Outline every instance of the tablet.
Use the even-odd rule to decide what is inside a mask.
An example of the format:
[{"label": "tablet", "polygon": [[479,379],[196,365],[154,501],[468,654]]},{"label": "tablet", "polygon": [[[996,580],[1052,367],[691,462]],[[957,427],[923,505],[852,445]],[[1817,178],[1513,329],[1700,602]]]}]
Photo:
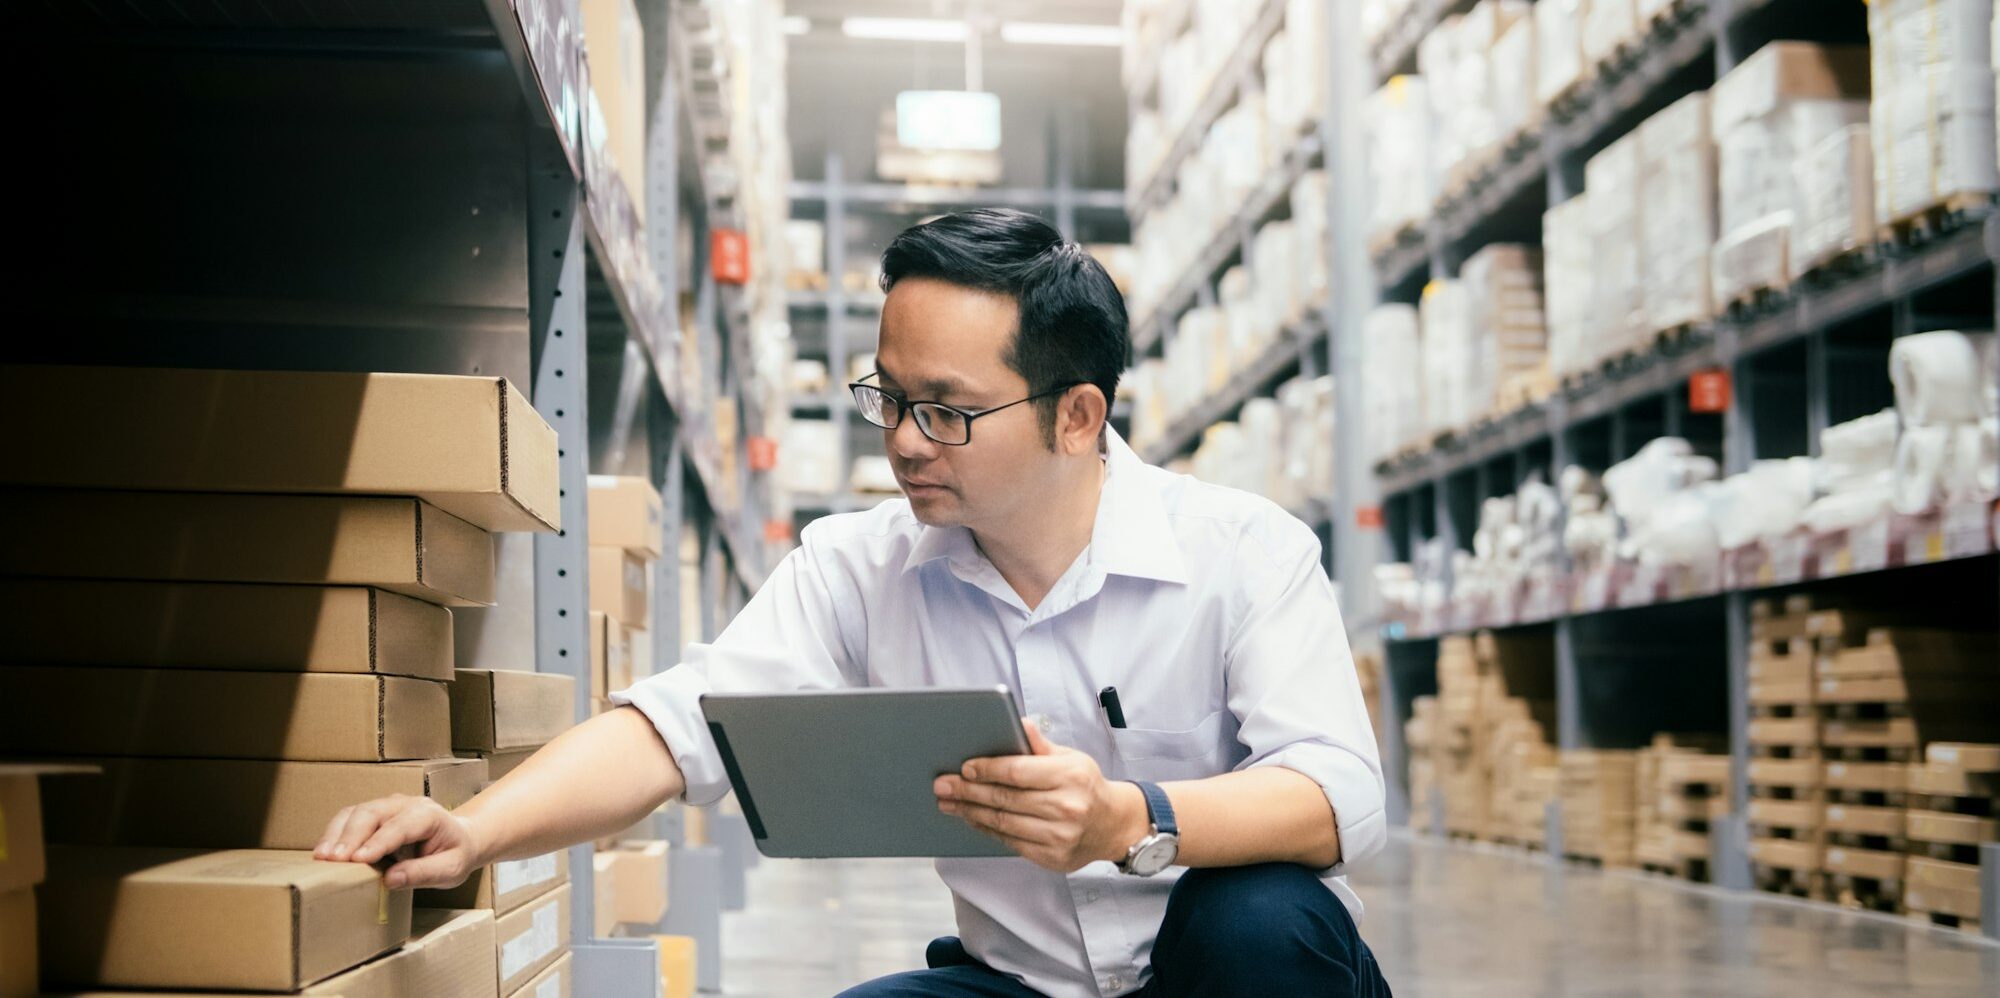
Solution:
[{"label": "tablet", "polygon": [[972,689],[849,689],[812,692],[702,695],[700,705],[759,851],[770,857],[795,858],[1013,856],[1004,844],[939,811],[932,787],[937,776],[958,771],[969,758],[1030,754],[1019,712],[1006,686]]}]

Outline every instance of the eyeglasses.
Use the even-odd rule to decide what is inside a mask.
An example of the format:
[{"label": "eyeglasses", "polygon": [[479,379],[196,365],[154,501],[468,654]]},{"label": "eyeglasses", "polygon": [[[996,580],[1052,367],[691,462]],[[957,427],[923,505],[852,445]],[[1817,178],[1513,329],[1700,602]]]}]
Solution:
[{"label": "eyeglasses", "polygon": [[1003,405],[983,410],[967,410],[932,401],[909,401],[879,387],[861,382],[849,384],[857,408],[864,419],[877,427],[892,430],[898,427],[905,412],[913,413],[920,433],[934,442],[949,446],[963,446],[970,442],[971,423],[977,418],[1032,401],[1062,393],[1084,382],[1076,382]]}]

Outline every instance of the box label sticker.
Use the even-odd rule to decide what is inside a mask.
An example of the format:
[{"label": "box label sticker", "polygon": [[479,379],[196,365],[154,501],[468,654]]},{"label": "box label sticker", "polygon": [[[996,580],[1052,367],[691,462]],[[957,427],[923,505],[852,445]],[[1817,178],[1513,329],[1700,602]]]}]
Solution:
[{"label": "box label sticker", "polygon": [[554,853],[523,860],[501,862],[495,865],[494,875],[496,896],[511,894],[517,890],[548,882],[558,876],[557,857]]},{"label": "box label sticker", "polygon": [[503,980],[513,977],[554,951],[560,942],[557,904],[547,904],[533,913],[529,929],[503,945],[501,956],[501,976]]}]

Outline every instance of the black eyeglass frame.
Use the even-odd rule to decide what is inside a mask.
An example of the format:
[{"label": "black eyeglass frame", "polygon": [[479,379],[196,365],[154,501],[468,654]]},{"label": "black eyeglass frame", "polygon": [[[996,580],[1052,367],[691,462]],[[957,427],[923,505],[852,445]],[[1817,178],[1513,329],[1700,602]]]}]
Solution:
[{"label": "black eyeglass frame", "polygon": [[[848,383],[850,393],[857,408],[863,411],[863,420],[881,429],[892,430],[898,427],[906,413],[914,413],[917,406],[929,406],[949,411],[965,421],[965,439],[961,441],[940,440],[925,427],[925,419],[916,419],[917,428],[927,439],[944,446],[968,446],[972,439],[972,422],[978,418],[1036,400],[1064,393],[1087,382],[1074,382],[1012,402],[982,410],[970,410],[931,400],[909,400],[898,396],[879,386],[868,384],[864,380]],[[864,390],[876,393],[894,405],[896,414],[891,424],[887,425],[868,419],[859,394]]]}]

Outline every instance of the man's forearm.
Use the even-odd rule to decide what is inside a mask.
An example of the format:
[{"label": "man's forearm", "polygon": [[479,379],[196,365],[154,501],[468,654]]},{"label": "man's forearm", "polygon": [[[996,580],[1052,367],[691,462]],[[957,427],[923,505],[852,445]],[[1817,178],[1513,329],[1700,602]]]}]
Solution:
[{"label": "man's forearm", "polygon": [[[1339,837],[1332,809],[1321,785],[1301,773],[1281,766],[1264,766],[1204,779],[1163,784],[1172,802],[1181,840],[1176,864],[1192,868],[1238,866],[1269,862],[1289,862],[1315,869],[1329,867],[1340,859]],[[1119,791],[1121,822],[1127,831],[1114,840],[1128,844],[1138,841],[1150,828],[1143,797],[1137,788],[1128,783]]]},{"label": "man's forearm", "polygon": [[471,824],[480,862],[489,863],[537,856],[625,830],[666,801],[683,794],[686,785],[677,765],[651,722],[634,707],[619,707],[568,730],[455,812]]}]

